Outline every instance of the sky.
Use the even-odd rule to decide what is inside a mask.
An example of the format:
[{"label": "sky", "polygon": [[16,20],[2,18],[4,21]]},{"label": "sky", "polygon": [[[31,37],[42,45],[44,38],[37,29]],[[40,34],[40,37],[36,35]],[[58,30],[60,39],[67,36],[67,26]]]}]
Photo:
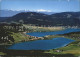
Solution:
[{"label": "sky", "polygon": [[80,0],[0,0],[0,6],[1,6],[0,10],[11,10],[16,11],[14,10],[18,11],[20,10],[31,11],[36,11],[41,12],[39,11],[46,12],[76,12],[80,11]]}]

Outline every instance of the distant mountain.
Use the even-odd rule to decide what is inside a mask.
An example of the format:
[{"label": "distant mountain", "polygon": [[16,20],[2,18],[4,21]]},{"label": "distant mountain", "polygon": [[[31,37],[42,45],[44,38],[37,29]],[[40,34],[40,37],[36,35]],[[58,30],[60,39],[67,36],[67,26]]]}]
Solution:
[{"label": "distant mountain", "polygon": [[20,11],[16,11],[8,10],[0,10],[0,17],[10,17],[19,13],[20,13]]},{"label": "distant mountain", "polygon": [[[10,10],[0,10],[0,17],[10,17],[22,12],[31,12],[29,11],[22,10],[18,11],[14,10],[16,11]],[[53,12],[39,12],[42,13],[50,15],[55,13]],[[37,12],[37,11],[36,10],[36,12]]]},{"label": "distant mountain", "polygon": [[66,12],[58,13],[50,15],[45,14],[41,13],[33,12],[23,12],[18,14],[17,14],[11,17],[4,21],[10,22],[13,21],[17,22],[22,19],[23,20],[25,24],[33,24],[40,25],[44,25],[49,26],[47,25],[54,26],[69,26],[67,25],[71,26],[75,25],[73,26],[80,26],[80,12]]}]

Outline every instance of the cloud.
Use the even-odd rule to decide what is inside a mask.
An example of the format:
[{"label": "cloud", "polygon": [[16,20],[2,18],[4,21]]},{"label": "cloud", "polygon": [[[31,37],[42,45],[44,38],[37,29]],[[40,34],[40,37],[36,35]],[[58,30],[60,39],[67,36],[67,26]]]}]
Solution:
[{"label": "cloud", "polygon": [[51,12],[51,10],[39,9],[36,11],[41,12]]}]

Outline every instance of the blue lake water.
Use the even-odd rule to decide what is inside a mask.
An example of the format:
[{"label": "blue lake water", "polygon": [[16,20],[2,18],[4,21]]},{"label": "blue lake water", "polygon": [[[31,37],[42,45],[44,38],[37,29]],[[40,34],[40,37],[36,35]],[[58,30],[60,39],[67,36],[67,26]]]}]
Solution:
[{"label": "blue lake water", "polygon": [[8,49],[19,50],[47,50],[54,49],[66,46],[68,44],[74,41],[74,40],[69,39],[65,38],[54,38],[50,40],[39,40],[26,42],[20,43],[15,44],[9,47]]},{"label": "blue lake water", "polygon": [[[61,38],[54,38],[50,40],[39,40],[26,42],[18,43],[11,45],[13,46],[8,47],[8,49],[19,50],[47,50],[54,49],[58,48],[63,47],[76,40],[66,39],[68,38],[63,38],[59,37]],[[38,32],[26,33],[29,35],[33,36],[40,37],[48,35],[54,35],[59,34],[63,34],[67,33],[80,31],[80,29],[67,29],[62,31],[48,32]]]},{"label": "blue lake water", "polygon": [[47,32],[36,32],[26,33],[29,35],[38,37],[42,37],[48,35],[52,35],[63,34],[67,33],[80,31],[80,29],[64,29],[66,30],[59,31]]}]

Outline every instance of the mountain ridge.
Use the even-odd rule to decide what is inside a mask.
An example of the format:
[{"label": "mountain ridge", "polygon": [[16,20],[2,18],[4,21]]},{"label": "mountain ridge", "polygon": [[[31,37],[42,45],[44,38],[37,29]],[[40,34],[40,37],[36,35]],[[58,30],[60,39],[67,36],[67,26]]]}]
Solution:
[{"label": "mountain ridge", "polygon": [[[28,11],[22,10],[0,10],[0,15],[1,13],[0,17],[11,17],[19,13],[24,12],[38,12],[36,11],[32,11],[26,10]],[[39,12],[41,13],[49,15],[56,13],[57,12]]]},{"label": "mountain ridge", "polygon": [[80,24],[80,12],[67,12],[57,13],[50,15],[45,14],[41,13],[33,12],[22,12],[20,13],[15,15],[11,17],[6,20],[8,22],[13,21],[17,22],[22,19],[23,20],[25,24],[35,24],[36,26],[36,24],[40,25],[44,25],[49,26],[47,25],[54,26],[69,26],[67,25],[72,26],[79,26]]}]

